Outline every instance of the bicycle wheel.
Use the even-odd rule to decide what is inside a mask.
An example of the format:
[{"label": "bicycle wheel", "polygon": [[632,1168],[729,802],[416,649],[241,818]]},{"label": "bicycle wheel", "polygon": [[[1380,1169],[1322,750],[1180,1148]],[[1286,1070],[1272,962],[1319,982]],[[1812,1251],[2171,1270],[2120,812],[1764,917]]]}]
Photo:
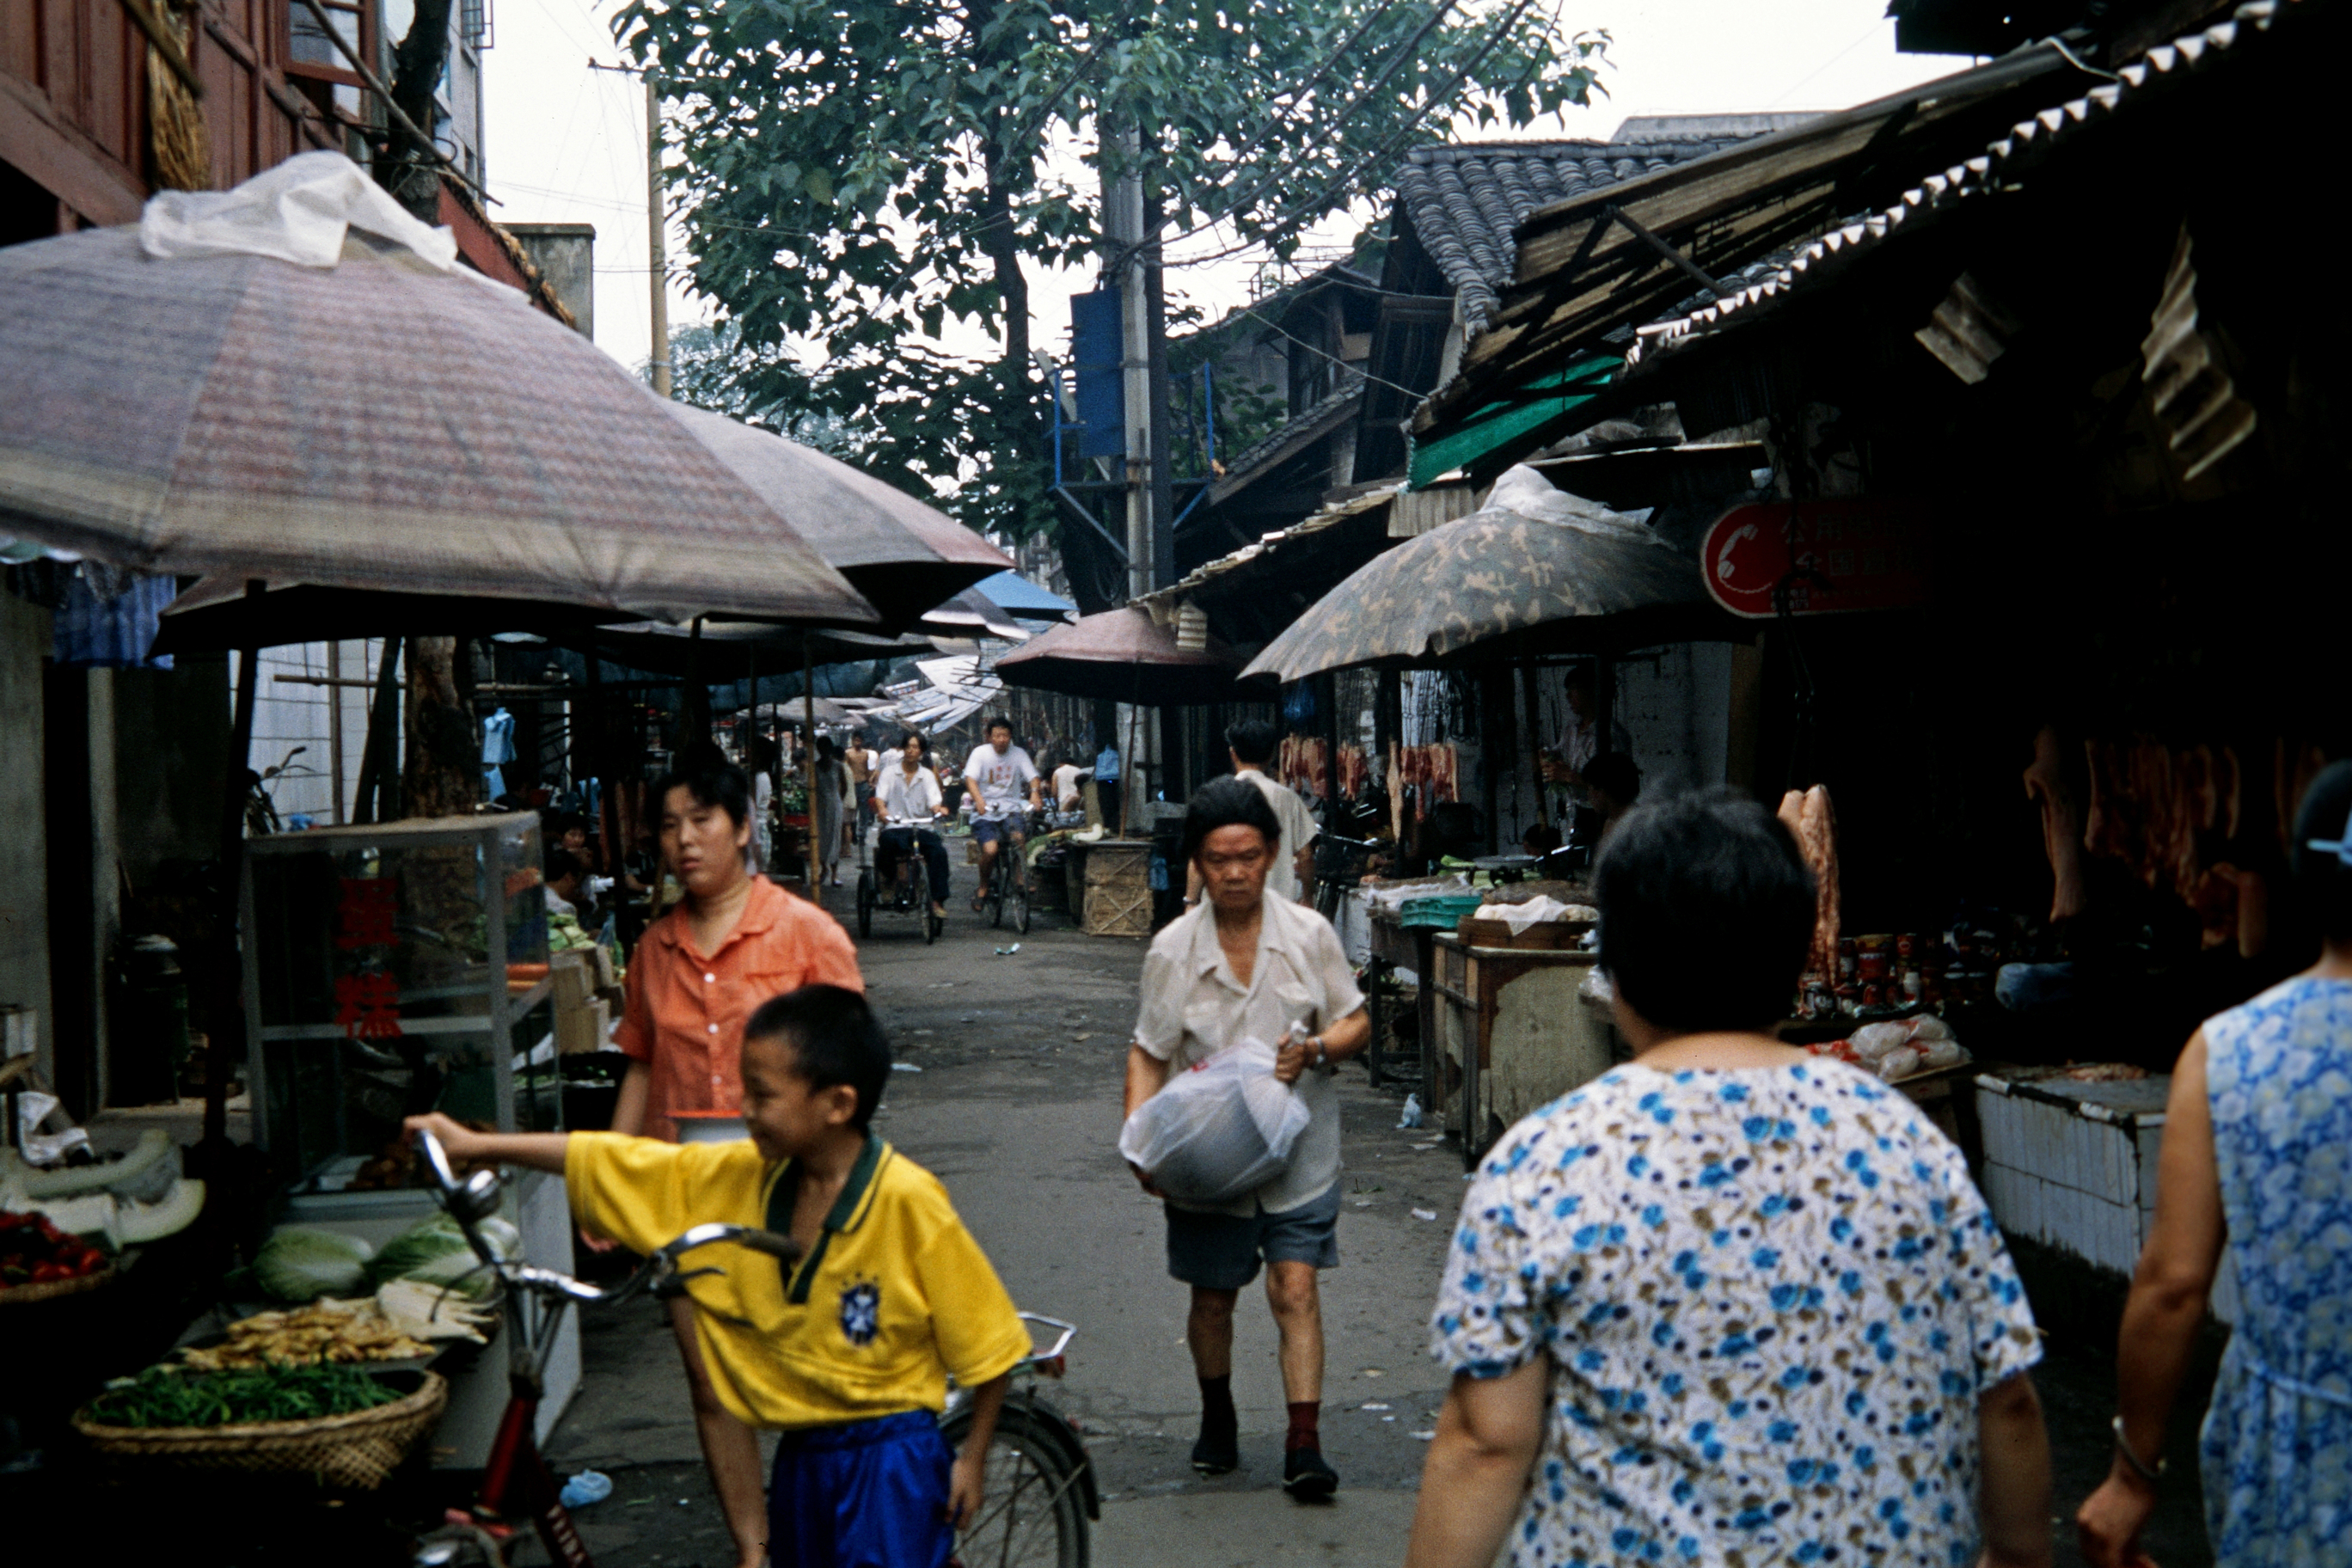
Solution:
[{"label": "bicycle wheel", "polygon": [[1003,852],[1001,848],[996,862],[992,868],[986,898],[989,923],[992,928],[1001,927],[1005,910],[1005,867]]},{"label": "bicycle wheel", "polygon": [[[1051,1413],[1009,1402],[1001,1415],[990,1446],[985,1490],[975,1520],[960,1536],[957,1557],[968,1568],[1088,1568],[1089,1545],[1083,1468],[1072,1456],[1071,1444],[1050,1429]],[[960,1447],[971,1426],[967,1410],[946,1421],[942,1432],[951,1447]]]},{"label": "bicycle wheel", "polygon": [[1025,885],[1015,883],[1009,896],[1011,917],[1013,928],[1020,934],[1027,935],[1031,927],[1031,908],[1028,890]]},{"label": "bicycle wheel", "polygon": [[869,870],[860,869],[856,893],[856,906],[859,936],[861,940],[870,938],[876,899],[873,873]]}]

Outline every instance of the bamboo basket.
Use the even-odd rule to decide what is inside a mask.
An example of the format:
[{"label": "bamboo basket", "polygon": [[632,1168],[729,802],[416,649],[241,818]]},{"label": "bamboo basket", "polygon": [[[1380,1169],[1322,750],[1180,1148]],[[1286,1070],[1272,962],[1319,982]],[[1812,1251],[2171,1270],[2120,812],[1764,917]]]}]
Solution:
[{"label": "bamboo basket", "polygon": [[314,1473],[331,1485],[355,1490],[375,1490],[392,1475],[416,1443],[434,1428],[447,1403],[448,1384],[437,1373],[421,1371],[417,1390],[396,1401],[360,1412],[304,1421],[254,1423],[211,1427],[128,1428],[99,1425],[78,1411],[71,1423],[95,1451],[117,1459],[152,1461],[185,1468],[250,1473]]},{"label": "bamboo basket", "polygon": [[1083,901],[1084,930],[1090,935],[1144,937],[1151,934],[1152,894],[1149,879],[1151,846],[1145,842],[1106,841],[1091,846],[1087,853]]},{"label": "bamboo basket", "polygon": [[93,1273],[67,1279],[16,1286],[0,1289],[0,1307],[28,1304],[78,1294],[95,1289],[116,1278],[115,1267],[110,1264]]}]

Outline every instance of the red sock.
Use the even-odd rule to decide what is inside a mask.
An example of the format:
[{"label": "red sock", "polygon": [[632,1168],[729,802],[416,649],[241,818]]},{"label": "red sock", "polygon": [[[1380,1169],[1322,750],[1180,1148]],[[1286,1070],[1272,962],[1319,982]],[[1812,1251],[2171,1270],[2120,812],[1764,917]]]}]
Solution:
[{"label": "red sock", "polygon": [[1319,1402],[1289,1402],[1287,1405],[1289,1424],[1285,1448],[1286,1454],[1304,1448],[1319,1449]]}]

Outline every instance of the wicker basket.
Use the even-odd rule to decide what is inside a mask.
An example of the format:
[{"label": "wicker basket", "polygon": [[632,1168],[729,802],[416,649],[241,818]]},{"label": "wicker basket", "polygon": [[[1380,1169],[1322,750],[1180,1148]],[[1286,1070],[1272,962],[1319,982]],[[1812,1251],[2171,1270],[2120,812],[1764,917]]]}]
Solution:
[{"label": "wicker basket", "polygon": [[89,1274],[66,1279],[0,1289],[0,1307],[29,1304],[93,1290],[112,1280],[117,1273],[110,1264]]},{"label": "wicker basket", "polygon": [[448,1384],[437,1373],[423,1371],[411,1374],[421,1380],[415,1391],[394,1402],[352,1414],[304,1421],[256,1423],[212,1427],[129,1428],[99,1425],[78,1412],[71,1422],[95,1451],[120,1459],[146,1460],[186,1468],[257,1473],[314,1473],[333,1486],[368,1491],[381,1487],[419,1440],[433,1429],[447,1403]]},{"label": "wicker basket", "polygon": [[1104,841],[1088,848],[1083,901],[1084,930],[1090,935],[1144,937],[1151,933],[1152,893],[1149,880],[1151,847],[1148,842]]}]

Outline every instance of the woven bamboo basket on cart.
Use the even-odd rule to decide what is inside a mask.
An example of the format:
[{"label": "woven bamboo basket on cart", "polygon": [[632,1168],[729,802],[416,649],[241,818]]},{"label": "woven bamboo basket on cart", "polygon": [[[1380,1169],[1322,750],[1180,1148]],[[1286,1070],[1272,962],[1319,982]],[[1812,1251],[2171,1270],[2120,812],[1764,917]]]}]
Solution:
[{"label": "woven bamboo basket on cart", "polygon": [[130,1428],[99,1425],[79,1412],[71,1423],[96,1451],[114,1458],[145,1460],[185,1468],[257,1473],[315,1473],[335,1487],[370,1491],[382,1486],[418,1441],[433,1429],[446,1405],[449,1385],[438,1373],[424,1371],[411,1374],[421,1380],[415,1391],[398,1400],[363,1411],[311,1420],[257,1423],[208,1427]]},{"label": "woven bamboo basket on cart", "polygon": [[93,1290],[112,1280],[117,1273],[110,1264],[89,1274],[66,1279],[0,1289],[0,1306],[26,1305]]}]

